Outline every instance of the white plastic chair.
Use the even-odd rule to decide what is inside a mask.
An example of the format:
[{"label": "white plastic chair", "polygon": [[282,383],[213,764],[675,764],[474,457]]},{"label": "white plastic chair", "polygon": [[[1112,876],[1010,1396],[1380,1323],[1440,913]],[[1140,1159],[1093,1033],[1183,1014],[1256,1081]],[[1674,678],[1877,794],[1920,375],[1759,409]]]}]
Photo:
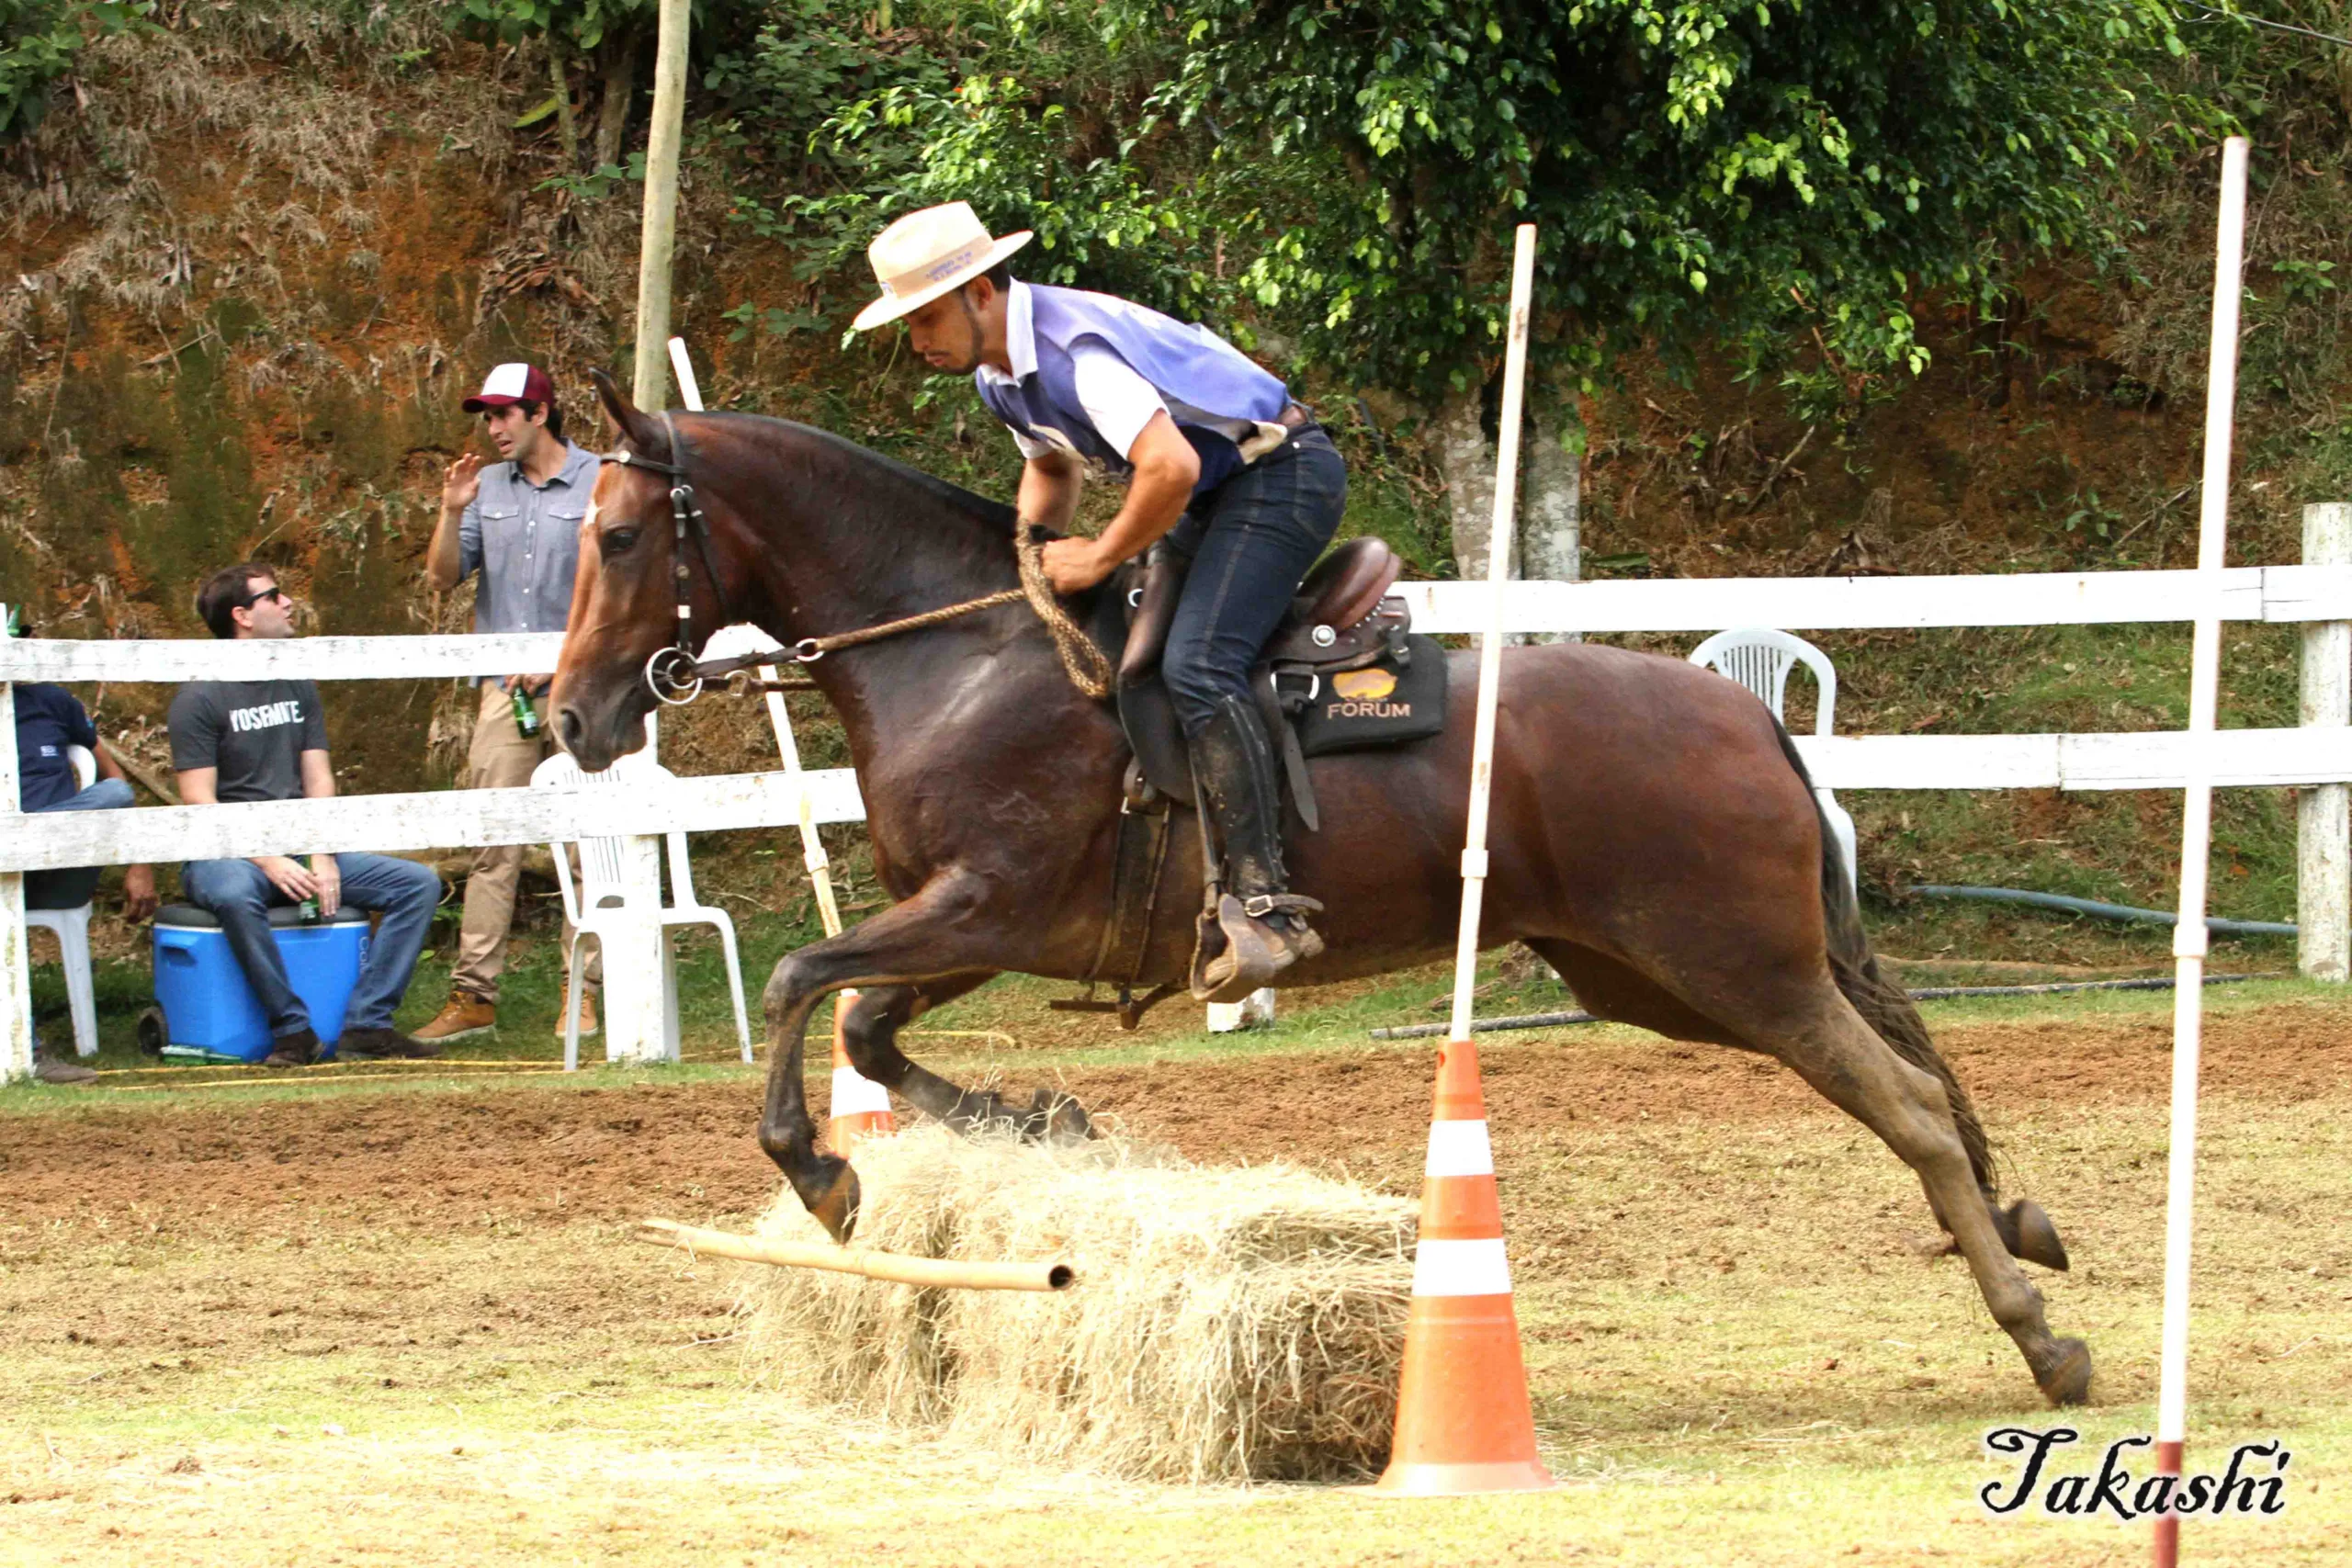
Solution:
[{"label": "white plastic chair", "polygon": [[[1837,689],[1837,674],[1828,657],[1809,642],[1783,631],[1763,628],[1735,628],[1706,638],[1690,656],[1690,663],[1710,668],[1741,684],[1765,703],[1777,718],[1783,718],[1786,684],[1795,664],[1804,663],[1812,674],[1819,690],[1815,735],[1826,738],[1833,733]],[[1856,831],[1851,816],[1840,807],[1828,788],[1816,786],[1815,793],[1836,841],[1850,888],[1857,886]]]},{"label": "white plastic chair", "polygon": [[[93,906],[87,902],[77,908],[66,909],[26,909],[27,926],[40,926],[52,931],[57,936],[69,1000],[76,1053],[86,1058],[99,1050],[88,932]],[[74,744],[67,750],[79,789],[88,788],[96,776],[96,758],[90,750]]]},{"label": "white plastic chair", "polygon": [[[666,1035],[674,1043],[677,1032],[676,967],[668,932],[673,927],[707,924],[716,927],[720,936],[743,1062],[753,1061],[735,931],[726,910],[698,903],[692,883],[686,835],[681,830],[667,833],[673,902],[651,910],[630,908],[632,892],[642,893],[627,876],[627,840],[616,836],[577,840],[580,876],[575,887],[566,843],[551,845],[561,897],[573,929],[565,1005],[565,1069],[576,1070],[582,971],[579,950],[582,939],[618,931],[651,917],[660,926]],[[624,756],[602,773],[586,773],[568,753],[556,752],[537,767],[531,778],[533,786],[578,787],[674,776],[642,752]]]}]

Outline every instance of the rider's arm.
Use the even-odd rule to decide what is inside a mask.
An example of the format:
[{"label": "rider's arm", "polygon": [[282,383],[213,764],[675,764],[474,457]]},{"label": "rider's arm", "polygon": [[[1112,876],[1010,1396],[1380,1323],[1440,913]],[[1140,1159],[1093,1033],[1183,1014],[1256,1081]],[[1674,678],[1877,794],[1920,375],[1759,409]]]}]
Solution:
[{"label": "rider's arm", "polygon": [[1045,446],[1040,452],[1027,456],[1018,490],[1017,512],[1024,521],[1061,533],[1068,533],[1081,492],[1084,468],[1073,456],[1058,448]]},{"label": "rider's arm", "polygon": [[1125,506],[1098,537],[1059,539],[1047,546],[1042,558],[1046,575],[1058,592],[1074,593],[1099,583],[1124,561],[1148,548],[1181,520],[1199,477],[1199,457],[1164,410],[1154,413],[1127,451],[1133,472]]},{"label": "rider's arm", "polygon": [[1134,470],[1125,504],[1094,542],[1103,574],[1146,549],[1172,528],[1183,513],[1200,477],[1199,455],[1164,410],[1155,414],[1136,438],[1127,455]]}]

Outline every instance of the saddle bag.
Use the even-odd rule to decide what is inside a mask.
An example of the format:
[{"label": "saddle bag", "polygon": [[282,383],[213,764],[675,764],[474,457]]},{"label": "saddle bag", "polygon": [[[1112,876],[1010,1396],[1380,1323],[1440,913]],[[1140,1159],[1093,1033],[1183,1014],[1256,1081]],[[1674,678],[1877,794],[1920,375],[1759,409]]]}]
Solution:
[{"label": "saddle bag", "polygon": [[1447,662],[1443,648],[1429,636],[1409,633],[1389,639],[1371,660],[1351,670],[1298,674],[1276,671],[1276,686],[1283,710],[1295,719],[1301,753],[1306,757],[1396,745],[1437,736],[1445,728],[1448,689]]}]

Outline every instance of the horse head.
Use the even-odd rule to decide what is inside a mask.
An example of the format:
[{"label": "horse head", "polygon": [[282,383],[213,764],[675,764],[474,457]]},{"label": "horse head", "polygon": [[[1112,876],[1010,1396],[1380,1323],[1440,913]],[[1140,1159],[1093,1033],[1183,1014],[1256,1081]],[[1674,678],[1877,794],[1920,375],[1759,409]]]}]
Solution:
[{"label": "horse head", "polygon": [[[551,698],[556,735],[584,768],[596,772],[645,743],[644,717],[658,703],[646,673],[649,661],[690,629],[695,650],[729,619],[711,575],[712,556],[731,554],[725,543],[732,515],[701,491],[695,499],[708,514],[709,554],[688,543],[684,562],[671,491],[692,480],[664,471],[694,461],[673,419],[638,410],[601,368],[590,372],[605,411],[621,435],[624,453],[650,466],[607,460],[599,474],[582,531],[574,593]],[[679,604],[692,612],[682,626]]]}]

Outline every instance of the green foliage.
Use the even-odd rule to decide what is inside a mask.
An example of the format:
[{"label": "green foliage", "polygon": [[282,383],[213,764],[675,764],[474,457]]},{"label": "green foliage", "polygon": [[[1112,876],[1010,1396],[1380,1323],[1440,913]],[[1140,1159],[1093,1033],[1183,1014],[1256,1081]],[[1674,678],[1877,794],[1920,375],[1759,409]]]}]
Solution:
[{"label": "green foliage", "polygon": [[[1204,315],[1218,292],[1217,247],[1209,219],[1232,204],[1188,185],[1206,163],[1204,146],[1148,111],[1147,99],[1173,62],[1161,52],[1130,51],[1115,59],[1084,18],[1013,6],[1006,33],[991,6],[945,4],[900,13],[905,30],[877,38],[864,29],[865,11],[816,0],[780,0],[788,17],[762,29],[752,48],[719,61],[707,80],[731,101],[732,127],[743,136],[765,183],[738,189],[735,216],[758,232],[803,246],[802,276],[864,288],[863,248],[888,219],[921,206],[966,199],[1000,232],[1030,228],[1038,237],[1019,265],[1024,277],[1111,289],[1176,312]],[[755,318],[791,331],[815,323],[806,310]],[[1239,190],[1260,171],[1239,166],[1223,173],[1225,186]]]},{"label": "green foliage", "polygon": [[0,0],[0,141],[21,137],[35,129],[46,113],[51,85],[70,73],[83,48],[92,39],[144,26],[154,8],[153,0]]},{"label": "green foliage", "polygon": [[[2154,0],[2079,0],[2064,6],[2020,6],[2007,0],[1872,0],[1836,6],[1652,0],[1176,0],[1184,58],[1158,105],[1189,121],[1220,123],[1219,163],[1255,162],[1278,170],[1292,207],[1264,226],[1243,283],[1261,306],[1295,316],[1312,351],[1429,393],[1457,378],[1501,336],[1509,226],[1535,220],[1546,236],[1538,306],[1548,334],[1597,367],[1628,348],[1727,344],[1749,375],[1777,373],[1810,404],[1849,404],[1881,378],[1923,367],[1915,301],[1929,291],[1988,299],[2007,260],[2075,246],[2103,254],[2116,243],[2102,195],[2150,118],[2151,67],[2180,46],[2169,7]],[[1170,29],[1164,0],[1108,0],[1098,14],[1112,43],[1148,49]],[[1796,370],[1791,344],[1815,345],[1816,358]]]},{"label": "green foliage", "polygon": [[[581,51],[591,51],[602,45],[607,36],[654,27],[659,0],[461,0],[456,10],[458,29],[512,43],[526,38],[559,34]],[[695,20],[700,23],[705,6],[697,5]]]}]

